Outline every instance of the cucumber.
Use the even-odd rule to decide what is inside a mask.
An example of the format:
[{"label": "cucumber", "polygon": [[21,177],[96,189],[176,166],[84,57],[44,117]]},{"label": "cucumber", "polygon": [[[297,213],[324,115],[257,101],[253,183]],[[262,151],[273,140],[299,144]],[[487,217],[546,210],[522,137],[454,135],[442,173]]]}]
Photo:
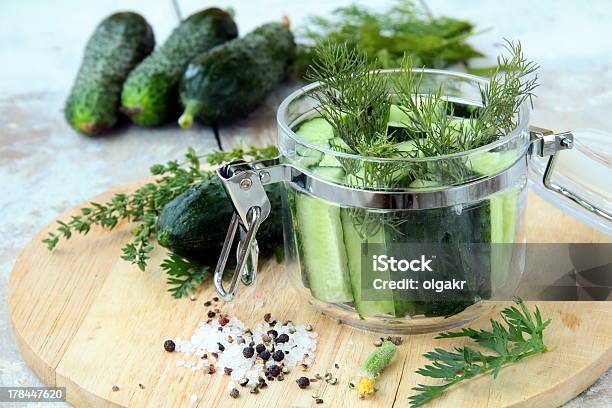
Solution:
[{"label": "cucumber", "polygon": [[[521,186],[515,186],[493,195],[488,199],[490,211],[490,242],[493,244],[491,248],[491,272],[492,288],[498,288],[503,286],[510,271],[513,253],[511,246],[502,244],[511,244],[515,242],[516,227],[518,220],[518,210],[520,203]],[[485,176],[494,174],[510,166],[516,157],[516,153],[512,151],[505,152],[485,152],[469,157],[473,170]]]},{"label": "cucumber", "polygon": [[348,269],[346,248],[344,243],[342,225],[339,207],[328,203],[323,200],[300,193],[296,198],[296,214],[299,227],[298,235],[302,254],[301,261],[301,267],[305,270],[310,290],[315,298],[322,301],[334,303],[349,302],[353,300]]},{"label": "cucumber", "polygon": [[334,129],[324,118],[316,117],[302,123],[295,132],[305,141],[325,147],[329,147],[329,141],[334,138]]},{"label": "cucumber", "polygon": [[[225,189],[217,177],[211,178],[193,186],[166,204],[163,208],[157,220],[156,229],[158,243],[172,252],[192,260],[201,262],[205,265],[215,265],[219,256],[226,232],[222,226],[228,225],[235,210],[231,202],[227,197]],[[263,222],[258,232],[259,247],[264,257],[278,252],[282,240],[282,218],[274,215]],[[278,184],[266,186],[266,191],[272,207],[272,214],[281,214],[282,206],[282,186]]]},{"label": "cucumber", "polygon": [[[363,300],[361,295],[362,291],[361,285],[362,271],[362,243],[385,243],[385,227],[380,224],[378,229],[364,238],[362,233],[355,226],[355,221],[352,212],[360,210],[344,208],[341,211],[344,238],[348,259],[348,266],[354,304],[356,310],[361,318],[369,317],[379,315],[386,315],[395,316],[395,306],[393,292],[392,290],[381,290],[377,293],[386,300]],[[381,278],[386,279],[381,272]]]},{"label": "cucumber", "polygon": [[180,100],[185,110],[179,121],[180,127],[190,127],[195,117],[207,124],[215,124],[228,121],[240,117],[244,117],[262,103],[270,92],[282,81],[286,78],[295,55],[295,43],[292,33],[286,25],[279,23],[269,23],[261,26],[245,36],[228,42],[198,56],[189,63],[182,77],[180,85]]},{"label": "cucumber", "polygon": [[109,130],[117,123],[119,116],[119,102],[123,83],[131,70],[144,58],[151,52],[154,46],[154,38],[152,28],[141,15],[131,12],[123,12],[111,15],[102,21],[88,41],[85,50],[84,56],[75,81],[65,104],[64,112],[66,120],[76,131],[86,134],[101,134]]},{"label": "cucumber", "polygon": [[134,69],[123,86],[122,97],[122,110],[135,123],[146,126],[158,125],[168,120],[178,110],[177,101],[178,85],[181,77],[188,63],[199,54],[216,46],[236,37],[238,32],[234,21],[229,13],[217,8],[210,8],[194,14],[185,19],[171,34],[164,44],[160,47]]}]

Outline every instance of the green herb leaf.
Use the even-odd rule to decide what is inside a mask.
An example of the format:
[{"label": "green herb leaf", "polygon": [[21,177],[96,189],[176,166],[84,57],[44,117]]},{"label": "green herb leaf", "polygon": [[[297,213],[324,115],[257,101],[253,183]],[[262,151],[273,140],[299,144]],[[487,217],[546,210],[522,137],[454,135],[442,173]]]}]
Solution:
[{"label": "green herb leaf", "polygon": [[168,290],[175,298],[179,298],[188,294],[192,290],[203,282],[205,278],[210,272],[210,267],[201,265],[197,262],[191,261],[170,252],[168,259],[167,257],[160,266],[168,275],[167,283],[171,286]]},{"label": "green herb leaf", "polygon": [[468,347],[457,347],[453,352],[438,348],[423,355],[431,363],[415,371],[422,376],[445,380],[444,384],[436,385],[426,385],[420,384],[412,389],[418,393],[408,398],[412,408],[420,406],[439,396],[452,385],[481,374],[491,373],[495,379],[503,366],[519,361],[530,356],[545,352],[546,348],[543,339],[543,331],[549,324],[551,319],[543,321],[539,309],[535,307],[535,313],[532,315],[521,299],[516,299],[516,306],[509,307],[501,311],[501,321],[491,320],[491,330],[477,330],[469,328],[464,328],[456,332],[442,332],[435,338],[440,339],[467,337],[471,339],[481,347],[494,353],[485,354]]},{"label": "green herb leaf", "polygon": [[444,68],[459,63],[467,65],[470,59],[484,55],[467,43],[468,38],[476,34],[473,24],[467,21],[446,17],[431,17],[427,15],[411,1],[403,0],[386,10],[375,12],[359,5],[337,8],[332,14],[330,18],[318,16],[311,17],[307,22],[306,27],[299,33],[304,43],[298,47],[298,55],[294,69],[297,76],[303,77],[309,66],[320,61],[315,50],[318,46],[328,43],[346,44],[349,49],[366,53],[370,62],[374,63],[375,68],[388,68],[399,67],[406,52],[413,57],[417,65],[435,68]]}]

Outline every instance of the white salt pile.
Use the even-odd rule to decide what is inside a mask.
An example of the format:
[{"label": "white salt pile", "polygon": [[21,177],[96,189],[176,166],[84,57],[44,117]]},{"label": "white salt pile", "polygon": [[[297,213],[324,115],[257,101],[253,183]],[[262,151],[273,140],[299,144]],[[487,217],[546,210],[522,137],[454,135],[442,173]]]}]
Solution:
[{"label": "white salt pile", "polygon": [[[243,386],[262,387],[262,378],[282,380],[288,369],[300,365],[307,367],[311,365],[317,345],[317,333],[313,332],[311,326],[289,322],[280,323],[275,321],[259,323],[251,329],[246,328],[243,322],[238,319],[221,315],[201,322],[195,332],[189,340],[175,339],[175,351],[190,355],[190,358],[178,360],[177,364],[194,371],[207,370],[210,375],[217,372],[231,376],[230,389],[235,387],[235,381]],[[266,321],[271,320],[267,314]]]}]

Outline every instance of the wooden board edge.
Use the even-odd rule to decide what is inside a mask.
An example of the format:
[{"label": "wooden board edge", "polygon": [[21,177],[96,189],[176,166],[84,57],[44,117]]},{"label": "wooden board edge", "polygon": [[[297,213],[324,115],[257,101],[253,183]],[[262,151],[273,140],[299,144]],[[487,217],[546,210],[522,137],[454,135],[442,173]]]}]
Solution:
[{"label": "wooden board edge", "polygon": [[531,397],[519,403],[508,406],[507,408],[542,408],[549,407],[553,408],[561,406],[574,398],[594,384],[606,371],[612,367],[612,344],[600,356],[592,361],[592,364],[586,366],[573,376],[560,383],[557,384],[546,393],[542,393]]},{"label": "wooden board edge", "polygon": [[61,375],[62,374],[57,374],[57,378],[56,382],[58,387],[66,387],[66,393],[65,393],[67,402],[68,402],[76,407],[86,407],[95,408],[99,407],[110,408],[126,408],[125,406],[117,404],[109,400],[90,392],[68,378]]},{"label": "wooden board edge", "polygon": [[29,368],[34,372],[41,382],[48,386],[52,387],[56,386],[56,380],[55,367],[50,365],[33,351],[29,344],[21,335],[21,334],[17,328],[10,313],[10,307],[9,310],[9,318],[11,326],[13,338],[21,355]]},{"label": "wooden board edge", "polygon": [[[93,200],[98,200],[106,198],[115,193],[134,190],[145,183],[152,180],[152,177],[123,185],[99,194],[89,199],[83,200],[61,212],[56,216],[37,232],[31,240],[22,248],[17,256],[9,274],[7,285],[6,300],[9,320],[13,337],[19,351],[27,365],[44,384],[51,387],[58,386],[57,382],[56,369],[63,357],[59,356],[55,365],[46,361],[37,354],[20,330],[20,325],[14,319],[13,307],[12,305],[16,303],[15,299],[15,288],[17,276],[15,272],[24,261],[22,259],[27,249],[33,245],[45,245],[41,242],[55,224],[57,220],[66,218],[78,208],[86,205]],[[75,334],[78,330],[80,324],[75,329]]]}]

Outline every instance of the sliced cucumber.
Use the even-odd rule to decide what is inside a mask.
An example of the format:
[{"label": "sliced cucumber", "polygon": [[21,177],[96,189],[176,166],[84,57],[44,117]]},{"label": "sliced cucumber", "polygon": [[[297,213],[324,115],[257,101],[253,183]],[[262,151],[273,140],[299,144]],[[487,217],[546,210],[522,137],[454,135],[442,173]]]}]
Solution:
[{"label": "sliced cucumber", "polygon": [[311,292],[314,297],[322,301],[334,303],[349,302],[353,300],[348,269],[346,249],[344,243],[340,211],[340,207],[328,203],[320,199],[311,197],[301,193],[296,200],[296,211],[300,230],[299,235],[303,258],[301,259],[302,267],[306,272]]},{"label": "sliced cucumber", "polygon": [[334,156],[327,154],[325,154],[319,164],[320,167],[326,167],[341,168],[342,166],[340,162]]},{"label": "sliced cucumber", "polygon": [[517,158],[517,153],[511,150],[510,151],[500,152],[481,152],[470,155],[468,160],[471,165],[472,170],[483,175],[487,176],[495,174],[509,167]]},{"label": "sliced cucumber", "polygon": [[308,142],[326,147],[328,147],[330,139],[334,138],[334,129],[324,118],[316,117],[303,122],[296,131],[296,132],[301,138]]},{"label": "sliced cucumber", "polygon": [[389,124],[398,127],[405,127],[405,124],[412,121],[411,117],[403,110],[397,105],[391,103],[389,111]]},{"label": "sliced cucumber", "polygon": [[[383,225],[371,237],[363,238],[355,226],[355,221],[351,214],[351,210],[343,208],[341,211],[344,239],[348,257],[348,265],[351,285],[355,308],[360,316],[362,318],[379,315],[388,315],[395,316],[395,310],[394,299],[392,290],[379,290],[377,295],[386,300],[363,300],[361,283],[362,281],[362,243],[385,243],[385,230]],[[382,280],[387,280],[391,277],[381,275]]]},{"label": "sliced cucumber", "polygon": [[342,138],[338,137],[334,137],[333,139],[330,139],[329,144],[336,150],[337,150],[349,153],[354,153],[352,149],[350,147]]},{"label": "sliced cucumber", "polygon": [[[491,280],[493,289],[503,286],[509,274],[512,260],[512,246],[502,244],[510,244],[515,242],[516,227],[518,219],[518,214],[520,195],[522,189],[519,185],[493,195],[489,198],[490,208],[491,238]],[[517,155],[512,151],[505,152],[484,152],[470,157],[472,169],[486,176],[494,174],[510,166]]]}]

